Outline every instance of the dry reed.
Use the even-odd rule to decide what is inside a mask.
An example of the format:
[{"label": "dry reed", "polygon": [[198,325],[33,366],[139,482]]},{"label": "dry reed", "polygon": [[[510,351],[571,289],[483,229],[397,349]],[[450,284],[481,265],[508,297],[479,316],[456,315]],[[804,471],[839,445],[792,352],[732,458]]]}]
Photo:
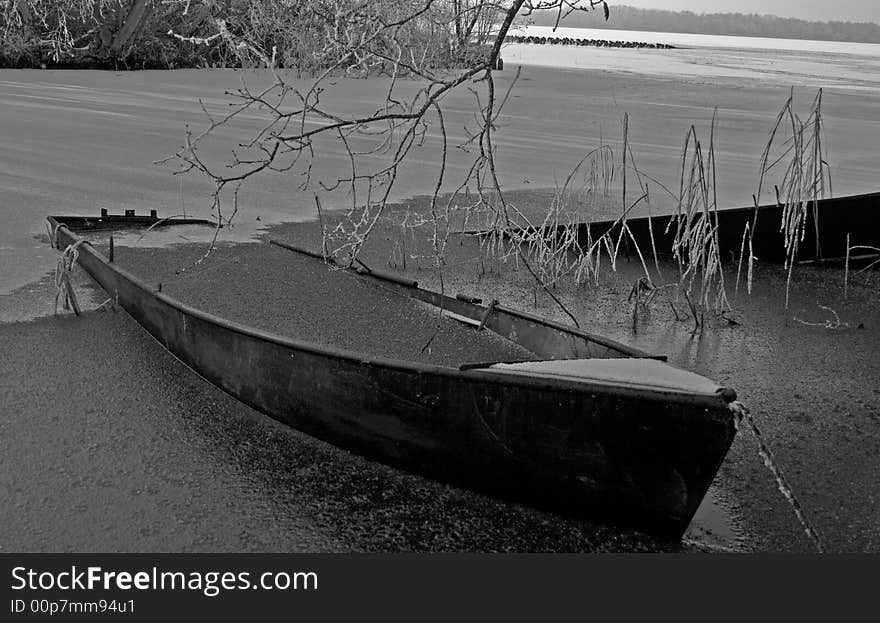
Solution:
[{"label": "dry reed", "polygon": [[[813,101],[806,119],[802,120],[794,111],[794,94],[793,90],[778,114],[761,157],[758,187],[755,197],[755,212],[748,235],[750,243],[755,232],[760,211],[758,207],[766,176],[778,167],[784,166],[781,181],[774,186],[775,201],[782,209],[781,231],[784,235],[786,280],[785,309],[789,308],[791,280],[799,246],[803,242],[808,218],[812,213],[817,257],[821,256],[819,228],[818,200],[832,191],[829,166],[826,160],[823,138],[822,98],[823,92],[820,88]],[[752,289],[751,277],[753,258],[750,253],[748,291]],[[777,142],[780,132],[789,132],[788,136]]]}]

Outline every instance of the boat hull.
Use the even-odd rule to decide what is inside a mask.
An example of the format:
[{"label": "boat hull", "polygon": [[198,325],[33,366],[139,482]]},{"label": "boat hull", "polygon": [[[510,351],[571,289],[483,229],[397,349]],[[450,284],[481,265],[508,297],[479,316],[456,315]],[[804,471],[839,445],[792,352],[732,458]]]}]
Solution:
[{"label": "boat hull", "polygon": [[[345,449],[440,480],[545,508],[611,523],[670,538],[681,537],[706,492],[736,433],[727,398],[627,389],[526,377],[512,379],[481,369],[463,370],[369,357],[279,337],[190,308],[152,288],[114,265],[88,244],[79,246],[78,263],[160,344],[200,376],[250,406],[297,429]],[[60,246],[75,243],[80,239],[64,226],[57,227],[56,238]]]},{"label": "boat hull", "polygon": [[[804,239],[799,243],[796,261],[806,261],[846,257],[848,235],[850,245],[880,246],[880,192],[819,200],[815,205],[809,205],[804,228]],[[765,205],[757,208],[751,207],[717,210],[718,241],[721,258],[738,260],[743,246],[743,234],[747,223],[752,231],[752,254],[760,261],[770,263],[783,263],[786,259],[785,238],[781,230],[783,209],[778,205]],[[653,245],[659,253],[671,253],[675,232],[674,216],[665,216],[627,218],[626,223],[643,253],[649,253]],[[615,221],[582,224],[578,231],[579,243],[583,246],[609,232],[615,241],[620,233],[620,224]],[[624,235],[625,244],[629,244],[629,238]],[[747,242],[745,252],[750,251]]]},{"label": "boat hull", "polygon": [[64,217],[64,223],[77,231],[99,231],[123,229],[135,229],[153,227],[164,227],[176,225],[198,225],[216,227],[216,223],[205,219],[179,217],[165,218],[160,218],[154,214],[148,215],[114,215],[105,213],[95,217],[73,216]]}]

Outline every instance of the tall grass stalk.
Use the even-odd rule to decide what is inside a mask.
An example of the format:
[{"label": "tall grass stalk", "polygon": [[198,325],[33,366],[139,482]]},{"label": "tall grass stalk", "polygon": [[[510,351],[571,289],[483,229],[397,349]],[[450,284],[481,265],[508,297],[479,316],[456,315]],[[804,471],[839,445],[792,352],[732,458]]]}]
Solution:
[{"label": "tall grass stalk", "polygon": [[695,126],[691,126],[687,133],[682,153],[678,206],[674,218],[670,220],[666,230],[675,227],[672,252],[679,265],[679,285],[683,290],[689,305],[693,308],[699,305],[704,311],[710,309],[719,314],[731,309],[726,293],[722,264],[719,252],[714,140],[717,110],[711,120],[708,152],[704,154]]},{"label": "tall grass stalk", "polygon": [[[653,289],[653,281],[646,259],[627,223],[627,216],[640,204],[649,202],[650,196],[642,174],[635,165],[628,135],[628,116],[623,116],[623,156],[616,163],[612,147],[603,144],[586,154],[573,168],[561,184],[557,184],[549,208],[540,221],[530,219],[527,214],[508,202],[508,212],[515,227],[503,227],[507,224],[497,220],[480,239],[481,254],[488,253],[499,267],[511,257],[517,258],[516,248],[523,249],[528,261],[544,286],[555,287],[565,278],[571,278],[575,286],[599,282],[600,270],[606,263],[613,272],[617,270],[617,263],[622,244],[633,245],[645,276],[641,280]],[[599,213],[606,212],[614,200],[611,191],[616,170],[620,170],[622,179],[627,180],[626,171],[631,167],[643,193],[630,204],[622,203],[619,216],[605,232],[594,238],[589,224]],[[627,202],[627,181],[622,181],[620,201]],[[652,239],[652,252],[659,275],[659,259]]]},{"label": "tall grass stalk", "polygon": [[[826,160],[823,139],[822,97],[823,91],[819,89],[811,105],[808,116],[803,121],[794,111],[794,94],[793,90],[778,114],[761,157],[755,212],[749,237],[754,236],[760,211],[757,208],[767,174],[782,167],[781,181],[774,186],[776,204],[782,208],[781,231],[784,235],[786,280],[785,309],[789,308],[791,279],[799,247],[804,238],[807,218],[812,213],[815,232],[816,256],[821,257],[818,200],[832,192],[830,170]],[[780,141],[776,139],[785,132],[789,135]],[[753,259],[749,257],[750,269]]]}]

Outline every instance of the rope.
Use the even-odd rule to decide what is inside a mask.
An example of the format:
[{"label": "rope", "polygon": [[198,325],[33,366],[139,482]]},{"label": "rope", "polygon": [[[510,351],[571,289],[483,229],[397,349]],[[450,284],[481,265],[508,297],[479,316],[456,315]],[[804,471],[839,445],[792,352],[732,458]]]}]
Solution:
[{"label": "rope", "polygon": [[745,421],[756,439],[758,446],[758,453],[763,460],[764,464],[774,477],[778,489],[792,507],[794,513],[808,537],[820,554],[826,551],[819,533],[807,518],[801,505],[796,498],[792,489],[784,477],[769,447],[766,443],[748,408],[738,401],[733,401],[728,405],[735,417],[735,423],[739,431],[741,422]]},{"label": "rope", "polygon": [[[61,299],[63,310],[68,311],[73,310],[76,315],[80,316],[80,308],[70,278],[70,273],[73,267],[77,263],[79,253],[78,248],[86,240],[80,240],[75,243],[67,246],[56,264],[55,280],[56,292],[54,304],[54,314],[57,315],[59,298]],[[55,245],[57,229],[52,232],[53,241],[53,245]]]}]

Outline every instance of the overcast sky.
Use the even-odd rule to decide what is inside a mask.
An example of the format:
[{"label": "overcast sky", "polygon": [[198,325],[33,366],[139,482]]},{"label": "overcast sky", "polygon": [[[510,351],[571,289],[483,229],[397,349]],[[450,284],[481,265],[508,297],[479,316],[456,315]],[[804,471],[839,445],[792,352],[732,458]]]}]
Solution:
[{"label": "overcast sky", "polygon": [[626,5],[642,8],[658,8],[672,10],[687,10],[699,13],[718,13],[729,12],[765,14],[813,20],[828,21],[832,20],[870,22],[880,23],[880,0],[608,0],[608,5]]}]

